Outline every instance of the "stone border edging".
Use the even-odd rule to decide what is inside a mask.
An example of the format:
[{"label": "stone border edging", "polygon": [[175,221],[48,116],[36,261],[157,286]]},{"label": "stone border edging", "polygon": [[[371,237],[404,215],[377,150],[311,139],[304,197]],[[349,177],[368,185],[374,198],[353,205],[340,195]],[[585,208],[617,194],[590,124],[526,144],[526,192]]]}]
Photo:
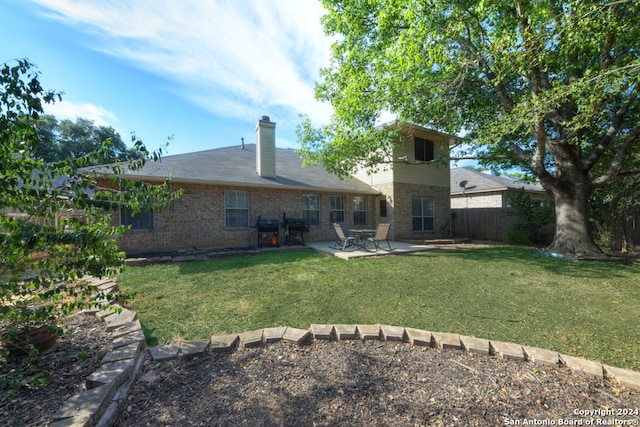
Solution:
[{"label": "stone border edging", "polygon": [[193,357],[204,353],[208,349],[213,352],[230,352],[239,347],[250,348],[281,341],[299,345],[309,339],[326,340],[373,340],[402,342],[417,346],[460,350],[517,361],[527,361],[552,367],[566,366],[575,371],[579,371],[599,379],[614,379],[620,384],[632,389],[640,391],[640,372],[611,366],[549,350],[500,341],[479,338],[451,333],[432,332],[418,329],[378,324],[371,325],[323,324],[312,324],[308,330],[288,327],[279,327],[260,329],[236,334],[214,335],[209,341],[205,340],[187,341],[182,343],[149,348],[153,361],[163,361],[181,357]]},{"label": "stone border edging", "polygon": [[[153,361],[171,360],[180,357],[195,357],[209,351],[216,353],[230,352],[238,348],[252,348],[280,341],[300,345],[310,339],[319,340],[372,340],[402,342],[417,346],[465,351],[517,361],[527,361],[551,367],[566,366],[575,371],[579,371],[599,379],[612,379],[629,388],[640,391],[640,372],[611,366],[545,349],[451,333],[433,332],[413,328],[376,324],[372,325],[334,324],[312,324],[309,329],[286,327],[272,327],[235,334],[213,335],[210,340],[194,340],[148,348]],[[68,399],[55,414],[51,427],[107,427],[115,424],[123,408],[130,390],[144,363],[146,345],[140,322],[136,312],[120,307],[121,311],[117,313],[111,310],[93,311],[96,316],[104,322],[113,339],[113,349],[103,358],[101,367],[86,379],[87,390]],[[105,293],[118,293],[118,287],[113,279],[88,279],[90,285]]]},{"label": "stone border edging", "polygon": [[[117,304],[113,304],[113,308],[118,308],[119,312],[112,310],[84,310],[83,314],[92,314],[105,323],[107,332],[111,333],[112,339],[112,350],[103,357],[101,367],[86,378],[86,390],[68,399],[54,414],[50,427],[106,427],[114,425],[120,414],[130,390],[140,371],[144,362],[146,345],[141,325],[136,312],[121,307]],[[108,294],[114,294],[118,292],[118,286],[113,279],[102,279],[88,278],[89,285],[98,291]]]}]

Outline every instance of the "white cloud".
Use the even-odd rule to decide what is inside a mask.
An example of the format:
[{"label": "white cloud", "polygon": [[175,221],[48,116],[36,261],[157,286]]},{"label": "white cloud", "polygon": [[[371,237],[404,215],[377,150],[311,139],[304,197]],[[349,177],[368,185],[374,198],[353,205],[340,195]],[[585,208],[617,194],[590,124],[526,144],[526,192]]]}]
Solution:
[{"label": "white cloud", "polygon": [[46,114],[50,114],[55,116],[59,120],[67,119],[75,121],[78,118],[83,118],[93,121],[96,126],[113,126],[114,128],[118,121],[117,117],[110,111],[98,106],[90,104],[75,104],[64,100],[62,101],[45,105],[44,109]]},{"label": "white cloud", "polygon": [[247,118],[247,112],[282,110],[294,117],[303,112],[316,121],[327,121],[331,113],[330,107],[314,100],[314,82],[319,79],[319,69],[328,63],[329,39],[325,37],[319,19],[324,12],[319,0],[221,0],[204,2],[200,0],[141,0],[128,2],[112,0],[32,0],[45,8],[48,16],[74,26],[92,36],[87,41],[90,47],[129,62],[140,68],[153,72],[174,83],[176,92],[217,114],[242,118]]}]

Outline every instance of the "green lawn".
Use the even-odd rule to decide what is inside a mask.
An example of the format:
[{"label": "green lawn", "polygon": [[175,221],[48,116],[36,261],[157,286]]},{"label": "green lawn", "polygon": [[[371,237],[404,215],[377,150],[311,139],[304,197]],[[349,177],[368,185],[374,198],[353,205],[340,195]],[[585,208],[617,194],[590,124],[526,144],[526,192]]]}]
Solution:
[{"label": "green lawn", "polygon": [[449,332],[540,347],[587,358],[615,366],[640,370],[640,268],[605,262],[570,262],[533,254],[531,248],[499,246],[478,250],[358,259],[346,261],[306,250],[275,252],[223,260],[143,267],[127,267],[118,279],[122,291],[138,293],[128,304],[138,312],[149,345],[165,344],[180,339],[203,339],[215,334],[240,332],[272,326],[289,326],[307,329],[311,323],[382,324],[412,327],[437,332]]}]

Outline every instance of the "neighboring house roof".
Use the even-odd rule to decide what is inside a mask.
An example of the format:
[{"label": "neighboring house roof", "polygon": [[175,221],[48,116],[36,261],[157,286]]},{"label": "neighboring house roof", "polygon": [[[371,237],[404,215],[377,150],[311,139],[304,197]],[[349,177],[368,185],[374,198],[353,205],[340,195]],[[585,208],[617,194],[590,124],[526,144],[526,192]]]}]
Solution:
[{"label": "neighboring house roof", "polygon": [[451,169],[450,178],[451,195],[459,195],[477,193],[502,191],[511,190],[517,190],[522,188],[526,191],[531,192],[537,192],[541,193],[545,192],[544,188],[538,183],[530,183],[523,181],[519,178],[516,178],[504,175],[498,176],[462,168]]},{"label": "neighboring house roof", "polygon": [[[125,167],[122,176],[130,179],[159,181],[171,176],[174,182],[227,185],[274,188],[308,189],[310,191],[337,191],[370,194],[379,194],[378,190],[355,178],[342,181],[337,176],[326,171],[323,166],[311,167],[303,167],[300,155],[293,149],[276,148],[276,179],[265,178],[258,175],[256,168],[256,144],[244,144],[244,148],[239,146],[228,147],[163,157],[157,162],[149,161],[139,170],[130,171]],[[108,174],[108,167],[98,170]]]}]

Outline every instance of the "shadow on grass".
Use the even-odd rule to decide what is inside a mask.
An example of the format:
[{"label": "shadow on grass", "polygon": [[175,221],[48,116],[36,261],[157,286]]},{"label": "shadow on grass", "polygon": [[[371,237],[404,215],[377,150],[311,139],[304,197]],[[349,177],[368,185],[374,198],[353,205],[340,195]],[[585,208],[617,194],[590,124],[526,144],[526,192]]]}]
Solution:
[{"label": "shadow on grass", "polygon": [[302,249],[300,250],[288,250],[286,251],[234,256],[229,258],[214,259],[205,261],[198,261],[182,263],[179,267],[179,274],[187,275],[192,274],[213,273],[221,271],[236,270],[251,267],[288,263],[293,263],[310,259],[317,258],[323,256],[311,250]]},{"label": "shadow on grass", "polygon": [[158,338],[154,336],[154,331],[157,329],[152,329],[148,327],[147,327],[145,323],[141,321],[141,325],[142,329],[145,339],[146,345],[149,347],[154,347],[159,345],[160,344]]},{"label": "shadow on grass", "polygon": [[460,258],[461,262],[470,261],[485,263],[494,262],[498,267],[498,263],[504,261],[518,263],[526,263],[529,267],[534,266],[548,271],[553,274],[589,278],[603,278],[622,277],[627,274],[630,267],[616,262],[585,260],[566,260],[535,253],[533,248],[517,246],[495,246],[488,248],[465,250],[455,250],[439,253],[443,256]]}]

